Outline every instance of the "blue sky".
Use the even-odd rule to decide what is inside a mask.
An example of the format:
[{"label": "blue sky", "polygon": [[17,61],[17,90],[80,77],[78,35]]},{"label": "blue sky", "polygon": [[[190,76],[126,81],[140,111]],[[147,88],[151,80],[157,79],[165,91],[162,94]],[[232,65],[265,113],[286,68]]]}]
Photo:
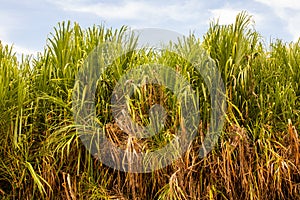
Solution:
[{"label": "blue sky", "polygon": [[108,27],[118,28],[123,25],[127,25],[133,28],[162,28],[172,30],[180,33],[186,35],[191,31],[201,38],[208,28],[210,20],[219,18],[220,24],[226,24],[234,22],[236,14],[245,9],[252,16],[255,23],[255,29],[259,31],[265,39],[267,43],[274,38],[279,38],[288,42],[297,40],[300,36],[300,4],[298,0],[246,0],[242,1],[236,0],[212,0],[208,1],[194,0],[147,0],[110,0],[21,0],[0,0],[0,40],[5,44],[14,44],[14,49],[19,53],[34,54],[38,51],[42,51],[46,43],[46,39],[53,30],[57,23],[66,20],[76,21],[84,28],[97,24],[103,24]]}]

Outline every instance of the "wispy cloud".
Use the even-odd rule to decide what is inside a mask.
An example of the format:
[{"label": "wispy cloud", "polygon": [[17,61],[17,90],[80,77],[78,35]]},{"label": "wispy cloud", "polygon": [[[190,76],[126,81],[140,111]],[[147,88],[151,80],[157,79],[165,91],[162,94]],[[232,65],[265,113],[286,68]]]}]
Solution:
[{"label": "wispy cloud", "polygon": [[194,31],[204,33],[208,26],[207,20],[210,15],[208,8],[220,0],[215,0],[213,2],[206,2],[195,0],[185,0],[181,1],[177,0],[166,1],[156,0],[149,1],[143,0],[138,1],[134,0],[126,0],[104,1],[82,0],[73,1],[67,0],[51,0],[51,2],[61,10],[68,12],[79,13],[92,16],[96,16],[107,24],[120,25],[128,25],[132,28],[144,28],[151,27],[168,29],[180,32],[183,34],[189,34],[190,31]]},{"label": "wispy cloud", "polygon": [[22,54],[36,54],[36,51],[31,49],[14,44],[15,43],[11,41],[11,36],[14,32],[18,31],[18,27],[20,27],[22,23],[18,20],[19,18],[20,17],[13,13],[4,12],[1,12],[0,14],[0,18],[5,20],[0,20],[0,39],[2,44],[5,45],[13,46],[13,51],[15,51],[20,58]]},{"label": "wispy cloud", "polygon": [[226,7],[215,9],[211,9],[210,11],[213,19],[217,19],[219,20],[219,24],[229,24],[233,23],[236,17],[236,16],[240,11],[241,10],[231,8],[231,7],[226,6]]},{"label": "wispy cloud", "polygon": [[3,39],[1,41],[2,45],[8,45],[9,47],[13,47],[13,52],[15,52],[18,60],[21,61],[21,59],[23,55],[26,56],[26,55],[31,56],[31,55],[36,56],[38,52],[38,50],[35,50],[31,48],[29,48],[22,46],[16,44],[10,41]]},{"label": "wispy cloud", "polygon": [[24,54],[27,55],[36,55],[38,51],[33,49],[25,48],[27,47],[17,45],[13,45],[14,50],[16,51],[18,55]]},{"label": "wispy cloud", "polygon": [[15,16],[14,16],[10,13],[6,11],[2,12],[0,12],[0,19],[3,19],[1,20],[0,21],[0,40],[7,40],[10,34],[10,33],[14,31],[15,27],[17,27],[18,23]]},{"label": "wispy cloud", "polygon": [[219,23],[223,25],[228,24],[234,23],[237,15],[243,11],[249,10],[247,12],[247,13],[252,16],[253,21],[254,21],[259,24],[263,20],[263,16],[262,15],[258,13],[245,8],[239,6],[235,6],[235,7],[229,4],[225,4],[224,6],[216,9],[210,9],[211,14],[211,18],[207,20],[218,19]]},{"label": "wispy cloud", "polygon": [[279,10],[283,9],[288,8],[299,10],[300,9],[300,5],[298,0],[284,0],[286,1],[278,0],[253,0],[261,3],[262,3],[274,8],[275,9],[279,9]]},{"label": "wispy cloud", "polygon": [[110,2],[112,3],[104,2],[97,2],[91,3],[91,2],[76,0],[78,1],[70,1],[56,0],[52,2],[59,6],[62,9],[69,11],[83,12],[96,15],[106,19],[133,20],[152,20],[150,19],[161,20],[168,19],[180,21],[185,21],[195,17],[199,10],[203,7],[203,2],[194,0],[190,1],[175,1],[171,4],[160,1],[131,1],[133,0],[126,1]]},{"label": "wispy cloud", "polygon": [[184,34],[194,31],[200,37],[206,33],[210,20],[218,18],[221,24],[233,23],[237,13],[243,10],[247,10],[249,14],[253,15],[257,30],[267,38],[271,36],[275,38],[283,38],[284,40],[297,39],[300,35],[300,3],[296,0],[248,0],[242,1],[234,0],[230,1],[214,0],[207,1],[193,0],[170,0],[166,1],[158,0],[82,0],[12,0],[8,1],[3,1],[0,8],[0,39],[5,43],[10,44],[14,43],[15,49],[28,53],[35,52],[35,48],[41,50],[45,44],[46,36],[58,22],[65,20],[77,21],[82,27],[86,27],[102,23],[110,27],[118,28],[122,25],[127,25],[133,28],[162,28],[172,30]]},{"label": "wispy cloud", "polygon": [[294,40],[298,40],[300,36],[300,25],[299,27],[300,21],[300,4],[298,0],[288,0],[284,1],[280,0],[255,0],[255,1],[266,5],[271,8],[274,14],[276,15],[287,24],[286,27],[282,27],[282,28],[286,28],[288,32],[292,35],[293,39]]}]

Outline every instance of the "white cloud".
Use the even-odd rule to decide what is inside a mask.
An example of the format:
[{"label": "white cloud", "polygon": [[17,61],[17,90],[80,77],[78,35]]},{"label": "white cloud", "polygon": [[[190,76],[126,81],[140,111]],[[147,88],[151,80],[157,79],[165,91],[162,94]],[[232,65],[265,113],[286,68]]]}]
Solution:
[{"label": "white cloud", "polygon": [[64,12],[75,13],[80,13],[87,16],[90,15],[91,17],[101,21],[110,26],[123,25],[127,25],[133,28],[162,28],[176,31],[184,34],[188,34],[191,32],[199,32],[203,35],[207,29],[208,25],[207,19],[209,16],[208,8],[212,2],[205,2],[197,0],[182,0],[184,1],[174,0],[168,1],[154,0],[150,1],[146,0],[121,0],[107,1],[85,0],[79,0],[75,1],[67,0],[47,0]]},{"label": "white cloud", "polygon": [[117,3],[104,3],[100,2],[96,3],[87,3],[87,1],[82,1],[78,0],[74,2],[72,1],[67,1],[57,0],[51,2],[54,3],[64,10],[70,11],[83,12],[93,14],[102,17],[106,19],[131,20],[149,20],[160,22],[156,20],[165,21],[163,20],[169,19],[179,21],[185,21],[190,19],[195,18],[195,14],[199,13],[199,8],[200,10],[202,6],[202,2],[194,0],[190,1],[177,1],[172,4],[165,4],[162,2],[156,3],[152,1],[120,1]]},{"label": "white cloud", "polygon": [[0,22],[0,39],[2,44],[4,45],[13,46],[13,51],[15,51],[17,53],[18,57],[22,55],[20,54],[25,54],[27,55],[32,54],[36,54],[37,51],[24,47],[17,45],[14,44],[14,42],[12,42],[11,35],[15,32],[21,30],[19,29],[22,25],[22,23],[20,15],[16,13],[10,13],[5,11],[0,13],[0,19],[2,19]]},{"label": "white cloud", "polygon": [[274,14],[278,16],[280,18],[287,24],[286,28],[288,32],[292,35],[293,39],[294,40],[298,40],[300,36],[300,25],[299,27],[300,21],[300,4],[298,0],[288,0],[284,1],[278,0],[254,0],[257,2],[264,4],[268,6],[273,10]]},{"label": "white cloud", "polygon": [[228,4],[227,4],[223,6],[223,7],[215,9],[210,9],[211,17],[213,19],[208,19],[210,20],[217,19],[219,20],[219,24],[224,25],[230,24],[234,23],[237,15],[243,11],[245,11],[246,10],[248,14],[252,17],[251,19],[257,24],[261,24],[263,20],[263,15],[256,12],[253,12],[248,9],[238,7],[234,7]]},{"label": "white cloud", "polygon": [[31,55],[36,55],[38,51],[33,49],[31,49],[21,46],[17,45],[13,45],[13,49],[18,53],[16,54],[22,55],[20,54]]},{"label": "white cloud", "polygon": [[6,12],[0,12],[0,39],[1,41],[9,39],[8,38],[10,33],[13,31],[14,27],[16,27],[17,23],[15,17],[13,17],[10,13]]},{"label": "white cloud", "polygon": [[8,34],[6,29],[2,27],[0,27],[0,41],[5,40],[6,39]]},{"label": "white cloud", "polygon": [[8,45],[10,48],[12,45],[13,49],[13,52],[16,52],[17,58],[20,60],[22,56],[22,54],[25,55],[35,55],[33,56],[37,55],[38,51],[38,50],[31,49],[23,46],[17,45],[9,41],[3,40],[2,41],[2,45],[5,46],[3,45]]},{"label": "white cloud", "polygon": [[213,19],[217,19],[219,20],[219,24],[224,25],[234,23],[236,16],[239,12],[241,12],[240,10],[234,9],[226,6],[226,7],[221,8],[217,9],[211,9],[210,11]]},{"label": "white cloud", "polygon": [[300,38],[300,15],[298,11],[298,13],[294,13],[294,14],[292,17],[291,15],[288,22],[288,26],[287,26],[289,31],[293,37],[293,40],[296,41]]},{"label": "white cloud", "polygon": [[300,5],[298,0],[284,0],[286,1],[278,0],[254,0],[254,1],[265,4],[266,5],[267,5],[276,9],[282,9],[286,8],[295,9],[299,10],[300,9]]},{"label": "white cloud", "polygon": [[201,37],[207,30],[210,20],[219,18],[219,23],[224,24],[233,23],[237,14],[243,10],[247,10],[249,14],[253,16],[258,31],[263,33],[267,37],[271,36],[291,39],[291,34],[295,40],[300,36],[300,3],[296,0],[251,0],[241,1],[235,0],[229,1],[213,0],[209,1],[189,0],[171,0],[167,1],[155,0],[74,0],[26,0],[22,1],[12,0],[2,4],[0,8],[0,39],[8,44],[15,43],[14,49],[20,52],[31,54],[37,52],[33,49],[40,49],[44,44],[47,34],[54,25],[59,21],[66,20],[70,20],[79,22],[81,26],[88,26],[95,24],[103,23],[116,28],[122,25],[128,25],[134,28],[141,28],[152,27],[170,29],[187,35],[191,30]]}]

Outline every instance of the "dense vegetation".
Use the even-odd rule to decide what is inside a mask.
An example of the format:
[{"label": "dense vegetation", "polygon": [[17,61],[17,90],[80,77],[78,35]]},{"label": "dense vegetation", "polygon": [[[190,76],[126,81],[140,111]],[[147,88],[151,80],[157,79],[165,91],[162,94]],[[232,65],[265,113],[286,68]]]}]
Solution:
[{"label": "dense vegetation", "polygon": [[[201,138],[208,128],[210,104],[206,97],[207,89],[193,68],[181,57],[167,51],[159,54],[151,50],[132,51],[115,63],[97,87],[97,113],[100,123],[106,124],[105,129],[113,142],[120,145],[127,142],[128,136],[116,127],[109,111],[109,100],[112,89],[120,76],[132,67],[145,63],[158,62],[173,67],[183,74],[192,74],[189,80],[195,88],[199,88],[201,119],[197,136],[184,155],[170,165],[150,173],[128,173],[115,170],[104,165],[87,151],[78,137],[73,119],[72,106],[72,95],[76,75],[89,53],[97,46],[107,41],[119,41],[123,38],[126,27],[116,30],[102,26],[95,26],[84,30],[76,23],[60,22],[48,39],[44,50],[35,57],[23,57],[22,61],[18,61],[12,47],[0,45],[0,191],[0,197],[6,199],[183,199],[300,199],[300,141],[297,132],[300,128],[300,40],[289,44],[277,39],[267,46],[252,26],[251,18],[242,12],[237,16],[235,24],[221,26],[216,22],[212,22],[208,31],[201,40],[192,34],[176,48],[188,50],[190,46],[198,46],[204,49],[214,60],[222,75],[226,88],[226,98],[227,102],[226,121],[215,149],[204,158],[199,158],[198,154]],[[148,102],[171,102],[170,111],[174,106],[166,95],[156,96],[166,89],[151,85],[147,88],[139,88],[140,94],[149,101],[140,102],[138,98],[131,103],[133,115],[146,123],[147,113],[140,113],[136,110],[147,110]],[[171,112],[166,131],[153,140],[163,143],[167,143],[177,122],[176,114]],[[145,147],[152,145],[151,141],[133,141],[133,145]]]}]

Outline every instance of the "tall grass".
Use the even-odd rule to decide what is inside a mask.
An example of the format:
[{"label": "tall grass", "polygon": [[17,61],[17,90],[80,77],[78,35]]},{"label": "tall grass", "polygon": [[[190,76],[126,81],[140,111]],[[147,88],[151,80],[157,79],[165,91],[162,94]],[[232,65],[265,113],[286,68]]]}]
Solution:
[{"label": "tall grass", "polygon": [[[212,22],[202,41],[193,35],[181,41],[179,45],[171,44],[166,51],[160,53],[147,49],[135,50],[133,41],[131,51],[115,61],[100,79],[97,86],[96,110],[98,119],[109,139],[120,147],[130,143],[136,151],[143,151],[148,148],[167,144],[174,136],[174,130],[180,121],[176,111],[178,104],[166,88],[151,83],[143,87],[136,87],[129,106],[131,115],[139,125],[148,125],[151,121],[148,111],[150,105],[161,104],[168,108],[166,125],[162,132],[149,139],[139,140],[130,137],[118,127],[111,114],[110,97],[119,77],[136,66],[144,64],[158,63],[169,66],[184,76],[198,93],[201,120],[196,137],[182,157],[178,159],[168,166],[150,173],[137,174],[118,171],[104,165],[84,147],[76,131],[77,126],[74,122],[72,106],[72,97],[76,76],[90,52],[103,43],[120,41],[125,38],[126,26],[116,30],[97,25],[84,30],[76,23],[60,22],[48,39],[44,50],[34,58],[25,57],[18,62],[12,47],[0,45],[0,126],[0,197],[4,199],[172,199],[300,199],[300,152],[298,131],[300,130],[300,85],[300,40],[289,44],[279,39],[265,47],[264,42],[252,25],[251,18],[245,13],[239,13],[234,24],[223,26],[216,21]],[[225,125],[215,149],[204,158],[199,157],[201,142],[209,127],[210,106],[208,87],[192,65],[185,60],[183,55],[189,55],[192,46],[203,47],[217,65],[226,86],[226,98],[228,106]],[[171,53],[174,49],[180,54]]]}]

